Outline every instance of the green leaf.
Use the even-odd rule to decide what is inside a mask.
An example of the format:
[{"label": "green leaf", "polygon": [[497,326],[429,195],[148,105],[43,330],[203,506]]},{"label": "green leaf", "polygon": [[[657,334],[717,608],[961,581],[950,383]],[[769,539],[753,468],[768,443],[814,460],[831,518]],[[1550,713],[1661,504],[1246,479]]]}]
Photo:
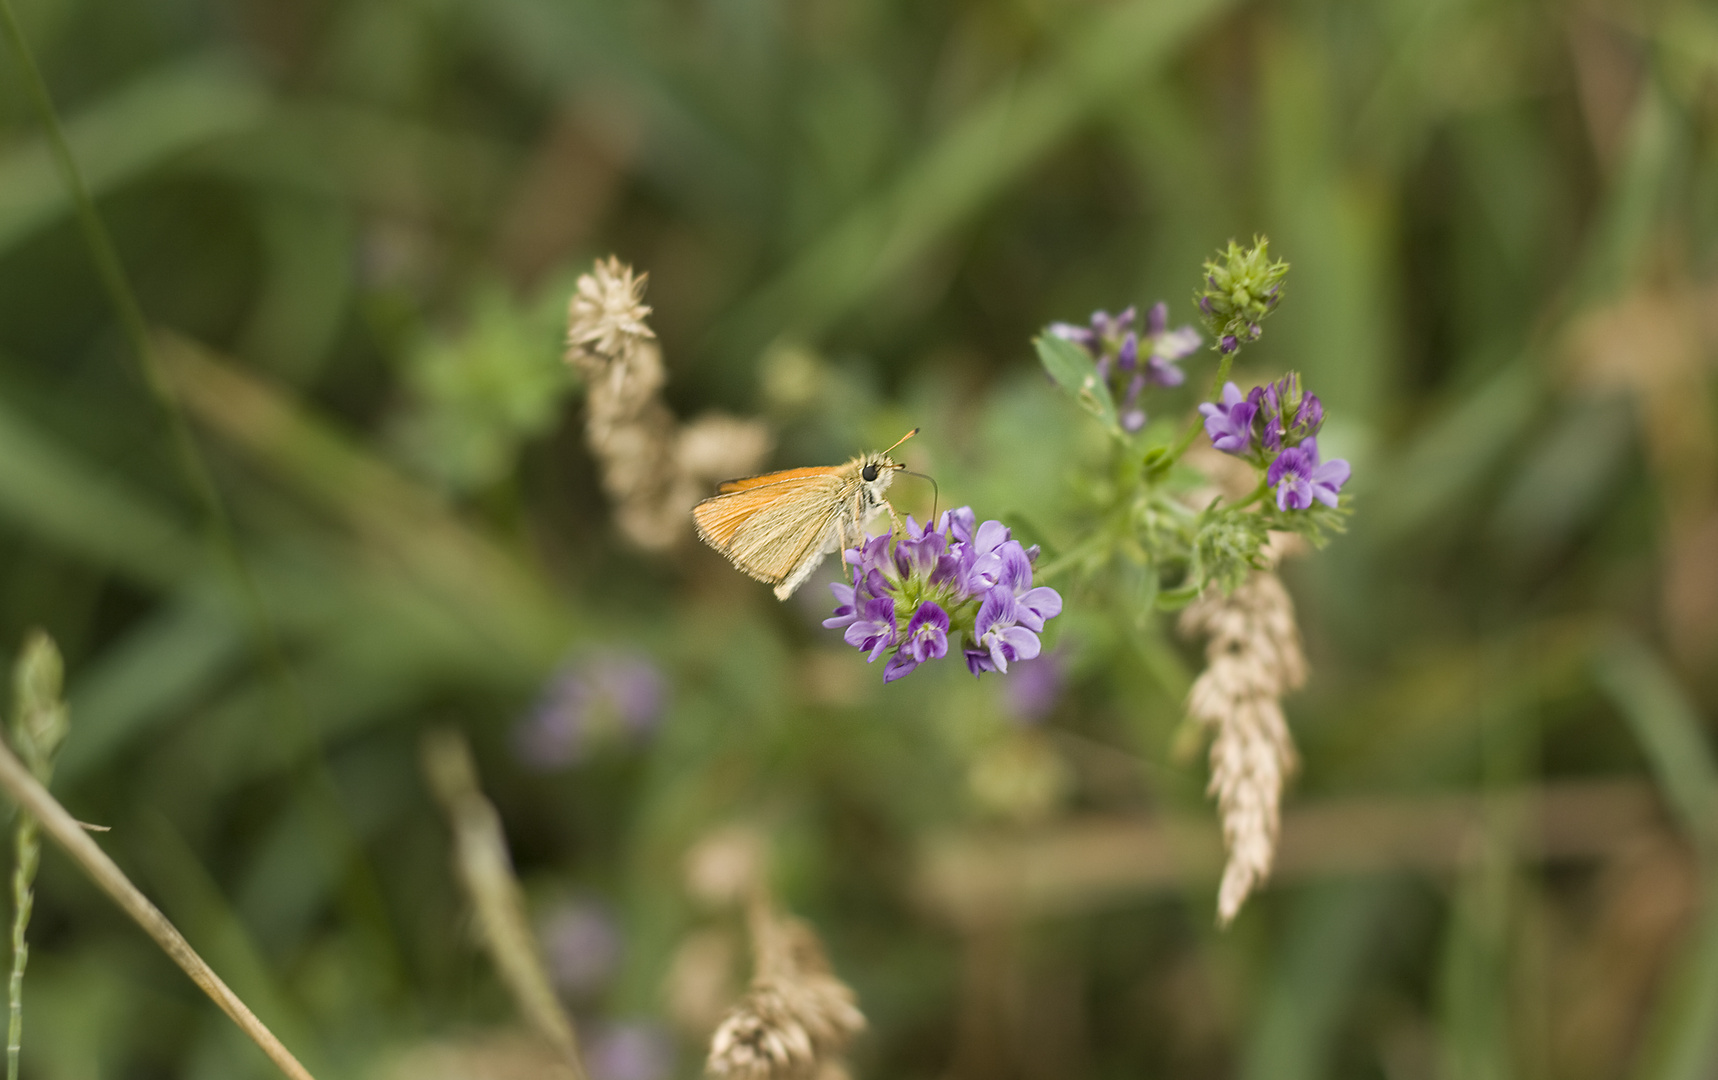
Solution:
[{"label": "green leaf", "polygon": [[1093,359],[1084,349],[1062,338],[1047,334],[1035,339],[1034,344],[1041,361],[1051,377],[1111,431],[1119,433],[1116,410],[1107,383],[1100,377]]}]

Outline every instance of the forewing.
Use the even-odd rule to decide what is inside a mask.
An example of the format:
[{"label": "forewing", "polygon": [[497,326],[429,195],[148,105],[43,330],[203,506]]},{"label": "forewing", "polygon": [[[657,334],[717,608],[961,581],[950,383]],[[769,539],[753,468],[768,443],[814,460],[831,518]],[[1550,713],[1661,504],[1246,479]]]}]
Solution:
[{"label": "forewing", "polygon": [[820,466],[789,469],[721,482],[717,489],[719,493],[732,493],[756,488],[795,484],[810,479],[838,476],[846,469],[842,466]]},{"label": "forewing", "polygon": [[751,479],[770,481],[727,491],[698,503],[693,512],[698,535],[751,577],[773,584],[780,583],[808,556],[824,547],[846,505],[842,494],[847,485],[838,470],[820,470],[790,470],[795,475],[773,474]]}]

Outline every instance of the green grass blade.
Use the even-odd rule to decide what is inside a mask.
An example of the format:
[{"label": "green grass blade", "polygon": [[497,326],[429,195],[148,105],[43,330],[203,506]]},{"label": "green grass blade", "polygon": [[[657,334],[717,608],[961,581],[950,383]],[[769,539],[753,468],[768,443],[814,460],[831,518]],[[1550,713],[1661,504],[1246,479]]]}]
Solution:
[{"label": "green grass blade", "polygon": [[1657,656],[1635,639],[1620,639],[1600,658],[1596,670],[1600,684],[1620,709],[1647,755],[1667,802],[1699,849],[1703,872],[1700,915],[1657,1003],[1635,1075],[1640,1080],[1701,1080],[1710,1076],[1718,1056],[1718,773],[1705,724],[1679,683]]},{"label": "green grass blade", "polygon": [[[82,166],[90,194],[98,197],[146,175],[186,151],[253,127],[265,114],[269,102],[257,84],[220,60],[204,57],[154,70],[67,120],[65,141]],[[73,203],[54,162],[52,147],[44,140],[21,145],[0,156],[0,253],[73,208]]]}]

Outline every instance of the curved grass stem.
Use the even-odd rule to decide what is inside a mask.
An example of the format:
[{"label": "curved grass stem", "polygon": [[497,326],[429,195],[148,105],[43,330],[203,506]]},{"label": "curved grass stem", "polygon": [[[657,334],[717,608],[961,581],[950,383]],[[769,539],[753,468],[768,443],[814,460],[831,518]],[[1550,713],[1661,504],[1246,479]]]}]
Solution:
[{"label": "curved grass stem", "polygon": [[180,932],[133,883],[72,816],[31,773],[10,747],[0,742],[0,784],[17,802],[21,811],[38,821],[43,831],[71,856],[83,871],[126,912],[259,1047],[285,1075],[296,1080],[315,1079],[194,950]]}]

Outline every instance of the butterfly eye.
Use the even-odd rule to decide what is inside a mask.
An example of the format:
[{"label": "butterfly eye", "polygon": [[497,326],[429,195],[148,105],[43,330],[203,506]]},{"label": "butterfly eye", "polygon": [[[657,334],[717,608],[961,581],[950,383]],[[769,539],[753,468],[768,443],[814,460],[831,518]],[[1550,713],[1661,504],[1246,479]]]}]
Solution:
[{"label": "butterfly eye", "polygon": [[875,464],[867,464],[862,468],[861,473],[862,479],[866,482],[873,482],[878,478],[879,472],[879,467]]}]

